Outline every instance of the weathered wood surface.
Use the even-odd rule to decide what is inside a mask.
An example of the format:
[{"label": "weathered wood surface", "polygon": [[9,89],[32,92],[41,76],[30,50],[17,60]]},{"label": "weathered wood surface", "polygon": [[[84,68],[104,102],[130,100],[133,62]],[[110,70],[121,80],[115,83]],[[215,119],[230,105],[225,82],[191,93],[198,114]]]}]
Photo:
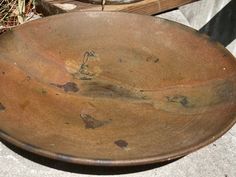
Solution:
[{"label": "weathered wood surface", "polygon": [[148,16],[132,14],[116,13],[85,12],[83,13],[68,13],[31,22],[0,36],[0,137],[26,150],[48,157],[64,161],[82,164],[104,166],[115,166],[138,165],[164,161],[174,159],[185,155],[213,142],[231,128],[236,121],[236,59],[218,43],[184,26],[171,22]]},{"label": "weathered wood surface", "polygon": [[[135,13],[142,14],[151,15],[175,8],[183,5],[189,3],[196,1],[197,0],[145,0],[138,2],[129,4],[119,5],[105,5],[104,11],[119,11]],[[74,0],[39,0],[37,6],[38,9],[45,15],[52,15],[65,12],[74,11],[98,11],[102,10],[102,6],[101,5],[86,3]],[[64,5],[66,4],[71,4],[75,5],[75,8],[70,10],[66,10],[60,7],[57,6]]]}]

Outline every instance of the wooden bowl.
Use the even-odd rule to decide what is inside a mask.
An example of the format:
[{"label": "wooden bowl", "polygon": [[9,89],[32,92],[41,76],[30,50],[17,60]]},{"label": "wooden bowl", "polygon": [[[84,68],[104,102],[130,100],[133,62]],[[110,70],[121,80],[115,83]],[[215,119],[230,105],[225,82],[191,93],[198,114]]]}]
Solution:
[{"label": "wooden bowl", "polygon": [[80,12],[60,15],[42,19],[27,23],[0,36],[0,137],[19,147],[37,154],[64,161],[81,164],[104,166],[120,166],[146,164],[174,159],[183,156],[211,143],[225,133],[235,123],[236,99],[236,62],[233,56],[218,43],[183,25],[157,18],[132,14],[113,12]]}]

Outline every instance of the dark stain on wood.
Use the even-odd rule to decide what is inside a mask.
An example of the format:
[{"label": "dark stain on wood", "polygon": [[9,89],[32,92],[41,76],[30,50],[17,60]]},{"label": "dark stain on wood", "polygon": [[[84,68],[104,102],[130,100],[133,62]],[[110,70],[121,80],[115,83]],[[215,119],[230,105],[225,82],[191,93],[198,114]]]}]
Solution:
[{"label": "dark stain on wood", "polygon": [[173,103],[178,103],[182,105],[182,106],[186,108],[193,107],[193,106],[190,102],[188,98],[188,97],[181,95],[176,95],[174,96],[167,96],[166,98],[168,102]]},{"label": "dark stain on wood", "polygon": [[6,111],[4,110],[6,109],[4,105],[0,102],[0,112]]},{"label": "dark stain on wood", "polygon": [[26,76],[26,80],[29,81],[31,80],[31,77],[30,76]]},{"label": "dark stain on wood", "polygon": [[103,126],[109,123],[110,123],[111,120],[105,121],[98,120],[91,116],[92,115],[84,114],[80,114],[81,119],[82,119],[85,124],[85,128],[88,129],[95,129]]},{"label": "dark stain on wood", "polygon": [[235,91],[235,87],[233,83],[234,82],[229,81],[225,81],[223,84],[217,85],[215,89],[216,91],[217,103],[219,102],[223,102],[227,101],[234,100],[236,96]]},{"label": "dark stain on wood", "polygon": [[46,93],[47,95],[47,91],[45,89],[41,89],[41,93],[45,95]]},{"label": "dark stain on wood", "polygon": [[119,98],[131,99],[140,100],[145,100],[147,99],[145,95],[138,90],[133,89],[131,88],[127,88],[117,85],[115,85],[108,83],[100,81],[93,81],[89,82],[83,83],[83,90],[82,94],[85,96],[100,97]]},{"label": "dark stain on wood", "polygon": [[51,85],[55,86],[62,89],[66,92],[78,92],[79,90],[79,89],[76,83],[72,82],[67,82],[67,83],[63,85],[51,83]]},{"label": "dark stain on wood", "polygon": [[22,81],[22,83],[27,82],[28,82],[32,79],[31,78],[30,76],[26,76]]},{"label": "dark stain on wood", "polygon": [[94,56],[94,58],[98,56],[96,55],[95,51],[91,50],[88,51],[87,50],[84,54],[83,63],[85,63],[90,59],[88,58],[93,58]]},{"label": "dark stain on wood", "polygon": [[[92,80],[92,78],[91,77],[87,77],[83,76],[85,77],[81,77],[78,79],[83,80]],[[75,78],[77,78],[76,76]]]},{"label": "dark stain on wood", "polygon": [[122,59],[123,58],[118,58],[118,62],[121,63],[126,63],[126,60]]},{"label": "dark stain on wood", "polygon": [[159,58],[152,56],[150,56],[146,58],[147,63],[148,62],[157,63],[159,62]]},{"label": "dark stain on wood", "polygon": [[75,73],[72,74],[72,75],[74,79],[85,80],[92,80],[95,75],[95,73],[94,72],[90,70],[89,65],[89,61],[92,60],[96,59],[97,57],[96,53],[92,50],[88,51],[87,50],[84,54],[83,58],[82,63],[80,66],[79,70]]},{"label": "dark stain on wood", "polygon": [[86,78],[84,77],[88,78],[91,78],[92,80],[92,76],[96,75],[92,72],[90,71],[89,70],[89,65],[87,63],[83,63],[83,65],[82,63],[79,70],[79,74],[81,75],[80,79],[82,77]]},{"label": "dark stain on wood", "polygon": [[120,140],[122,139],[115,141],[114,143],[119,147],[123,149],[128,147],[128,143],[124,140]]}]

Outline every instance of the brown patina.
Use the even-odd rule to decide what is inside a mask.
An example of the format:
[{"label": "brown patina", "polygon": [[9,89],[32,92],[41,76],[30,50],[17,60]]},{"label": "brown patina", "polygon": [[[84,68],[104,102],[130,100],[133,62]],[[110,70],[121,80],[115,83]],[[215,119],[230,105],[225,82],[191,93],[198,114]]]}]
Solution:
[{"label": "brown patina", "polygon": [[233,56],[219,44],[187,27],[157,18],[123,13],[112,13],[85,12],[81,13],[71,13],[45,18],[28,23],[14,29],[0,36],[0,100],[0,137],[28,151],[52,158],[75,163],[91,165],[119,166],[145,164],[173,159],[183,156],[211,143],[225,133],[235,123],[236,99],[236,62]]}]

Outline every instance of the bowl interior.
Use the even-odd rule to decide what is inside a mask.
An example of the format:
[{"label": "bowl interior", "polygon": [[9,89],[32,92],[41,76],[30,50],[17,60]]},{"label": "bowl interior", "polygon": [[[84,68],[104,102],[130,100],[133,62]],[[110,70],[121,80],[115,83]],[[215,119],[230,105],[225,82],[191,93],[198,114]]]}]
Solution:
[{"label": "bowl interior", "polygon": [[82,13],[72,13],[46,18],[25,24],[5,34],[0,37],[0,136],[17,145],[32,152],[53,158],[76,163],[99,165],[132,165],[156,162],[175,158],[184,155],[210,143],[227,131],[235,123],[236,97],[236,63],[230,53],[217,43],[184,26],[157,18],[123,13],[112,13],[84,12]]}]

